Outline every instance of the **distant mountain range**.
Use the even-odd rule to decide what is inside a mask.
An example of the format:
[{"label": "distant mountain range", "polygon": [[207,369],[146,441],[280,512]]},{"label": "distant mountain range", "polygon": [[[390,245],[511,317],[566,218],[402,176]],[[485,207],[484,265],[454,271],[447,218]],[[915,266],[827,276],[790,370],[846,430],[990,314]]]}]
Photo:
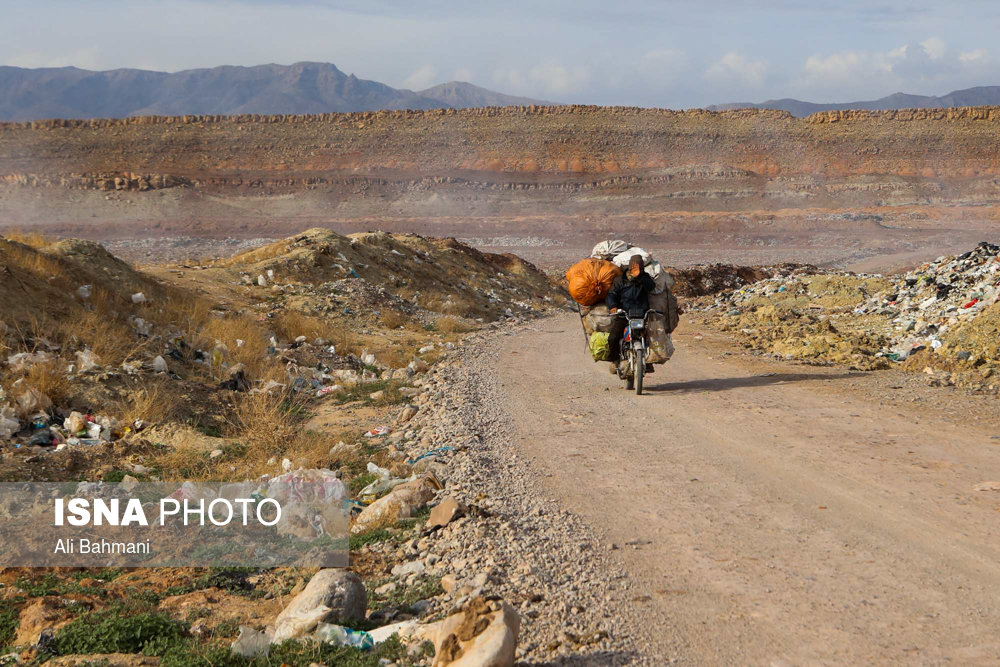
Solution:
[{"label": "distant mountain range", "polygon": [[249,67],[225,66],[168,73],[135,69],[92,71],[71,67],[34,69],[0,66],[0,120],[16,121],[56,118],[122,117],[144,115],[224,114],[256,113],[265,114],[298,114],[399,109],[550,104],[542,101],[505,95],[462,82],[450,82],[420,91],[393,88],[387,85],[345,74],[331,63],[300,62],[288,66],[272,64]]},{"label": "distant mountain range", "polygon": [[732,103],[709,106],[710,110],[718,111],[745,108],[776,109],[788,111],[794,116],[803,117],[817,112],[834,110],[857,109],[880,110],[914,108],[937,108],[1000,105],[1000,86],[983,86],[954,91],[943,96],[926,96],[897,93],[876,100],[829,104],[807,102],[789,98],[765,101],[761,103]]}]

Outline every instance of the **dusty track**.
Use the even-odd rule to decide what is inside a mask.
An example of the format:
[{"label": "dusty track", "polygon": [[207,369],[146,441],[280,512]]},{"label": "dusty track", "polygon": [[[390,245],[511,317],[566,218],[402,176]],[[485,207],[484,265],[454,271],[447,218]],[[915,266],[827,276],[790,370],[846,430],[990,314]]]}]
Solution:
[{"label": "dusty track", "polygon": [[924,385],[917,377],[888,372],[870,374],[781,364],[732,353],[726,341],[710,334],[696,340],[691,323],[676,338],[679,350],[672,361],[648,379],[649,392],[642,398],[623,391],[606,369],[585,359],[576,315],[544,320],[522,335],[507,338],[496,365],[519,437],[518,446],[549,486],[544,490],[588,522],[641,585],[631,603],[647,622],[642,630],[656,655],[693,664],[996,664],[1000,659],[1000,603],[1000,543],[997,538],[1000,491],[974,491],[976,484],[1000,478],[1000,455],[995,402]]}]

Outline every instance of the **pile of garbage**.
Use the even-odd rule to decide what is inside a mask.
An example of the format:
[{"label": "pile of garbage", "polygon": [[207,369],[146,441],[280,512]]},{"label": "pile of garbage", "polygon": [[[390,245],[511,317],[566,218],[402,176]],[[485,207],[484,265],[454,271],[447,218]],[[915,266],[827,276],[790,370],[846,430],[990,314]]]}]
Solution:
[{"label": "pile of garbage", "polygon": [[783,272],[737,289],[702,298],[697,307],[704,309],[722,330],[731,331],[748,347],[785,358],[823,364],[842,363],[865,369],[885,368],[901,362],[905,369],[932,373],[948,371],[947,383],[996,391],[997,385],[990,380],[1000,368],[1000,245],[984,242],[962,255],[940,257],[896,278],[861,274]]},{"label": "pile of garbage", "polygon": [[[1000,298],[1000,246],[983,241],[974,249],[955,257],[941,257],[906,274],[892,287],[873,296],[855,309],[856,314],[874,314],[891,318],[887,333],[889,342],[883,354],[894,361],[902,361],[915,352],[928,348],[936,351],[948,345],[951,334],[964,324],[970,323],[992,307]],[[955,354],[962,354],[967,360],[976,350],[958,350]]]},{"label": "pile of garbage", "polygon": [[653,280],[655,287],[650,297],[650,309],[664,314],[650,316],[647,323],[650,347],[646,354],[648,363],[661,364],[669,360],[674,350],[670,335],[677,325],[679,314],[678,304],[670,289],[674,283],[672,276],[645,250],[620,240],[607,240],[595,245],[590,257],[572,265],[566,274],[570,294],[578,304],[589,351],[594,361],[605,361],[610,357],[609,338],[617,320],[604,302],[614,282],[627,268],[632,257],[636,255],[642,257],[645,271]]}]

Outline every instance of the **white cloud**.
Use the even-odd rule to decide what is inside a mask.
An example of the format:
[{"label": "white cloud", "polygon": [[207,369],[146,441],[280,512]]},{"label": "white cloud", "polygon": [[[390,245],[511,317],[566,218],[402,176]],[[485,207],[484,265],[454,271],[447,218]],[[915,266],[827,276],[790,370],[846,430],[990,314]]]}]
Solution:
[{"label": "white cloud", "polygon": [[937,37],[931,37],[920,43],[920,44],[929,57],[936,60],[943,58],[947,50],[945,42],[941,39]]},{"label": "white cloud", "polygon": [[580,66],[568,68],[558,63],[550,62],[536,65],[526,70],[515,68],[499,68],[495,70],[493,78],[495,83],[505,86],[509,90],[520,93],[541,94],[564,94],[576,92],[585,87],[591,78],[588,68]]},{"label": "white cloud", "polygon": [[472,80],[474,77],[473,72],[468,68],[464,67],[460,67],[455,71],[454,76],[454,80],[467,82]]},{"label": "white cloud", "polygon": [[759,87],[763,84],[767,71],[767,63],[763,60],[752,60],[737,52],[729,52],[707,69],[705,73],[705,77],[719,83],[728,84],[735,84],[747,88]]},{"label": "white cloud", "polygon": [[437,73],[435,68],[430,65],[424,65],[409,75],[404,82],[404,87],[411,89],[418,90],[427,88],[435,84]]},{"label": "white cloud", "polygon": [[960,53],[959,56],[959,60],[964,63],[977,63],[984,62],[988,57],[988,50],[980,48],[972,51]]},{"label": "white cloud", "polygon": [[812,55],[805,61],[799,85],[809,90],[827,90],[839,88],[855,91],[859,94],[884,95],[892,91],[903,90],[907,92],[932,92],[937,94],[977,82],[978,78],[988,76],[989,55],[985,48],[956,54],[948,49],[947,44],[937,37],[931,37],[917,44],[909,44],[884,51],[843,51],[824,56]]}]

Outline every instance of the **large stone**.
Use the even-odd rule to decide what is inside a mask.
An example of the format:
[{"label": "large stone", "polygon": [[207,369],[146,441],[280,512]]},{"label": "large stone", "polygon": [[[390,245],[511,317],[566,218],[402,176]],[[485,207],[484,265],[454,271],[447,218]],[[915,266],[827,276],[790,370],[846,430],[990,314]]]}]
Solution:
[{"label": "large stone", "polygon": [[299,637],[309,632],[320,622],[350,625],[351,621],[365,620],[367,608],[367,594],[359,575],[346,570],[332,568],[320,570],[303,589],[276,618],[273,624],[275,641],[279,637],[286,638]]},{"label": "large stone", "polygon": [[417,414],[418,410],[417,406],[411,405],[406,405],[401,411],[398,417],[398,423],[405,423],[409,421]]},{"label": "large stone", "polygon": [[449,497],[443,500],[437,505],[431,511],[427,525],[428,528],[445,526],[454,519],[463,516],[467,510],[466,506],[455,498]]},{"label": "large stone", "polygon": [[434,667],[511,667],[514,663],[520,624],[519,616],[510,605],[480,598],[470,601],[462,611],[434,624],[421,628],[419,637],[432,641],[435,647]]}]

